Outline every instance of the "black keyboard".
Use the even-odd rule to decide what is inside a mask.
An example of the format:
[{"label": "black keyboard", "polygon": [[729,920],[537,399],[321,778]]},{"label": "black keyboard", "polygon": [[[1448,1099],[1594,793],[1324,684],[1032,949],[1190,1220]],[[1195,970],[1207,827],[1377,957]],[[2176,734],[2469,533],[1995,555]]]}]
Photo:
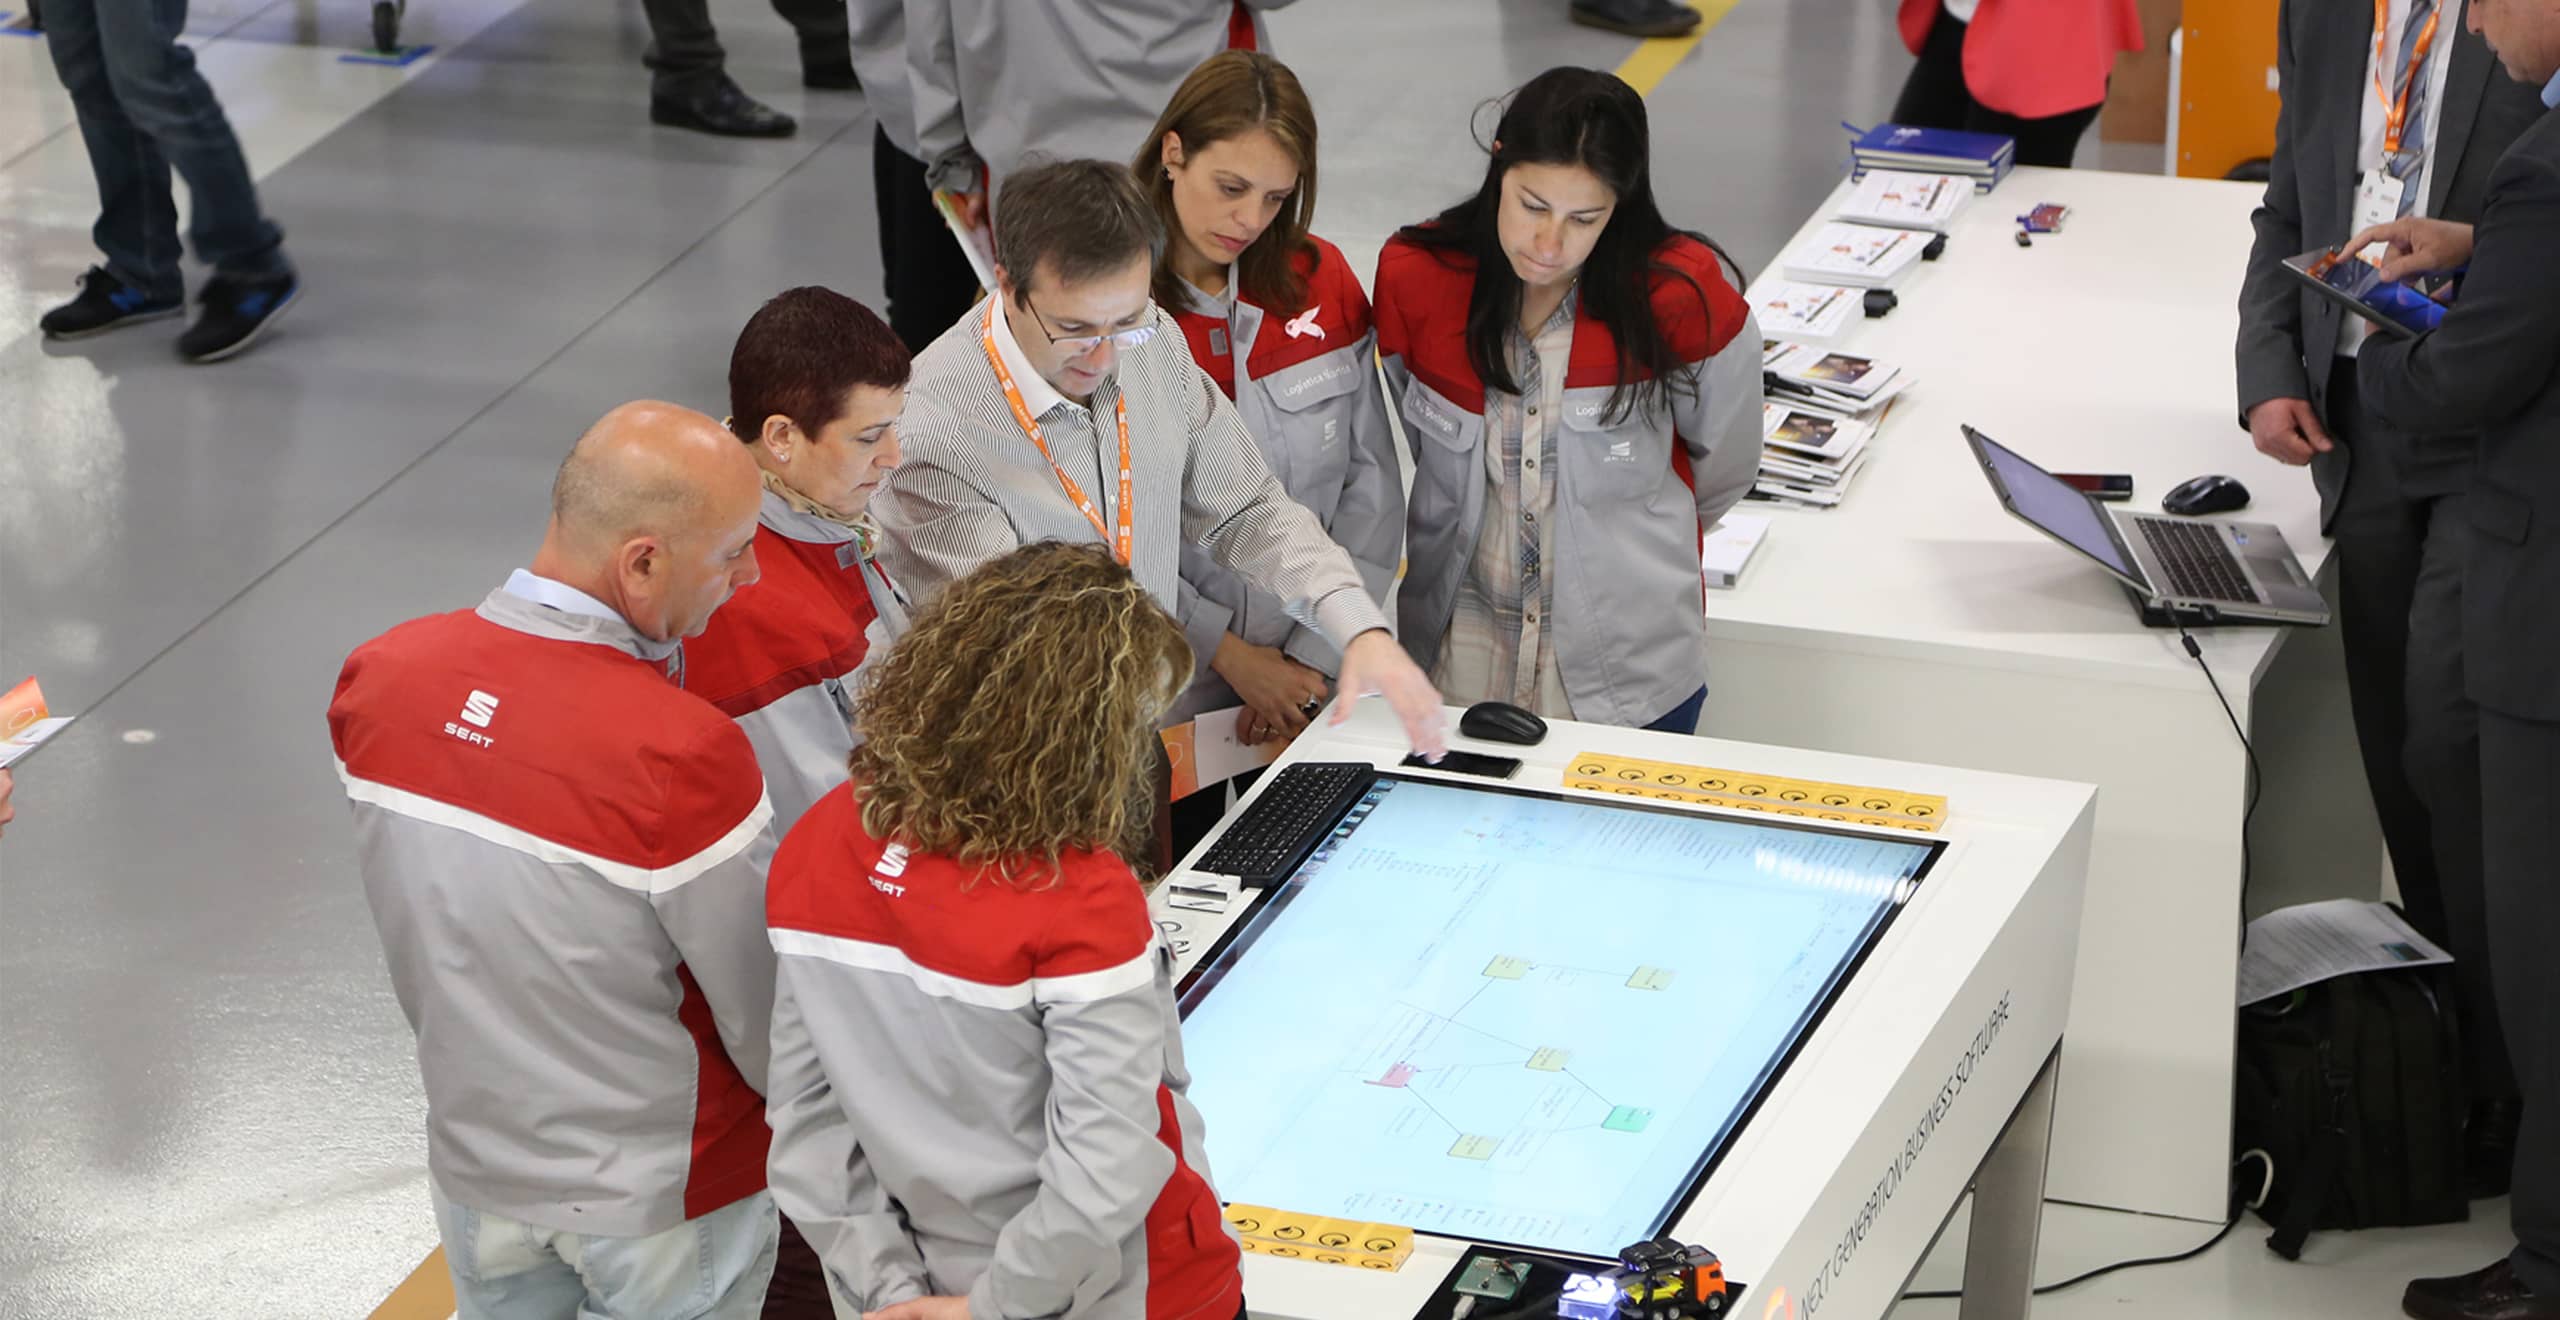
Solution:
[{"label": "black keyboard", "polygon": [[2204,600],[2255,603],[2261,599],[2217,525],[2145,517],[2136,520],[2144,539],[2167,573],[2167,595]]},{"label": "black keyboard", "polygon": [[1216,875],[1237,876],[1246,887],[1264,888],[1291,876],[1348,810],[1366,794],[1379,774],[1369,763],[1301,762],[1279,771],[1191,869]]}]

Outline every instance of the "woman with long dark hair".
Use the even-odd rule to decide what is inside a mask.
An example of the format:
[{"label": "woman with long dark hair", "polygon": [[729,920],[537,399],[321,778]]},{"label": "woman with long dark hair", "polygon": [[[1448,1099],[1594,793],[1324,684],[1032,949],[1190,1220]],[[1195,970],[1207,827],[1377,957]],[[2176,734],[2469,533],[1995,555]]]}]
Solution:
[{"label": "woman with long dark hair", "polygon": [[1499,699],[1552,717],[1694,733],[1705,696],[1706,661],[1699,537],[1748,490],[1758,467],[1761,431],[1760,335],[1717,246],[1664,220],[1650,185],[1648,121],[1641,96],[1612,74],[1559,67],[1521,87],[1499,119],[1480,191],[1432,220],[1403,230],[1384,248],[1374,289],[1380,349],[1416,469],[1407,515],[1409,567],[1399,603],[1401,640],[1453,703]]},{"label": "woman with long dark hair", "polygon": [[[1309,231],[1317,185],[1315,113],[1295,74],[1268,54],[1227,50],[1191,72],[1167,105],[1132,163],[1170,237],[1154,273],[1153,294],[1187,338],[1194,360],[1232,401],[1270,468],[1294,501],[1308,508],[1352,559],[1372,596],[1383,602],[1395,576],[1402,545],[1402,488],[1374,356],[1370,306],[1359,280],[1338,249]],[[1278,597],[1253,587],[1196,545],[1184,547],[1180,619],[1204,669],[1172,713],[1186,717],[1243,703],[1238,735],[1249,745],[1296,735],[1328,694],[1341,654],[1321,633],[1290,618]]]}]

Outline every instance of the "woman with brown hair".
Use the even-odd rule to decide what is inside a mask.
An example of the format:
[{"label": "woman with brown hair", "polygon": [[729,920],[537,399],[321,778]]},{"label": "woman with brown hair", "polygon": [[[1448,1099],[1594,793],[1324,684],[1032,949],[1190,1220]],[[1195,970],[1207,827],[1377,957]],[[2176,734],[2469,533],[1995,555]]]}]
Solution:
[{"label": "woman with brown hair", "polygon": [[[1213,56],[1190,74],[1167,105],[1133,164],[1170,236],[1154,275],[1153,298],[1182,328],[1195,360],[1229,397],[1288,496],[1313,512],[1358,567],[1370,594],[1383,602],[1401,557],[1403,494],[1377,371],[1368,298],[1338,249],[1307,232],[1315,204],[1317,127],[1312,107],[1292,71],[1266,54],[1232,50]],[[1278,598],[1250,586],[1197,547],[1185,547],[1179,616],[1203,671],[1174,713],[1190,716],[1242,702],[1239,736],[1254,744],[1299,733],[1325,698],[1341,655],[1320,633],[1290,619]]]},{"label": "woman with brown hair", "polygon": [[1103,546],[1041,542],[1007,553],[943,588],[863,682],[851,782],[819,802],[784,843],[769,872],[768,921],[779,964],[768,1097],[773,1195],[818,1245],[843,1304],[880,1320],[964,1320],[971,1315],[1241,1319],[1240,1258],[1200,1161],[1201,1121],[1189,1102],[1169,960],[1127,857],[1152,823],[1155,726],[1192,669],[1182,630]]}]

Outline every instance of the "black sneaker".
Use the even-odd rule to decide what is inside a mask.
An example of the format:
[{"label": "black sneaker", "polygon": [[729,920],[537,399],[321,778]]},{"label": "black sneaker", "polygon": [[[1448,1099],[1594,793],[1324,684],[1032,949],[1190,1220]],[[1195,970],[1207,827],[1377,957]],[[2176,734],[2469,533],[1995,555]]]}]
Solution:
[{"label": "black sneaker", "polygon": [[94,336],[131,324],[177,316],[184,311],[183,298],[155,299],[100,267],[94,267],[80,276],[81,293],[71,301],[51,309],[40,319],[40,330],[50,340],[74,340]]},{"label": "black sneaker", "polygon": [[204,311],[180,339],[180,356],[193,363],[211,363],[228,359],[248,349],[299,296],[299,277],[291,271],[268,278],[246,279],[216,274],[198,295]]},{"label": "black sneaker", "polygon": [[1697,10],[1675,0],[1574,0],[1569,9],[1569,18],[1575,23],[1642,38],[1674,37],[1685,35],[1697,27],[1703,18]]}]

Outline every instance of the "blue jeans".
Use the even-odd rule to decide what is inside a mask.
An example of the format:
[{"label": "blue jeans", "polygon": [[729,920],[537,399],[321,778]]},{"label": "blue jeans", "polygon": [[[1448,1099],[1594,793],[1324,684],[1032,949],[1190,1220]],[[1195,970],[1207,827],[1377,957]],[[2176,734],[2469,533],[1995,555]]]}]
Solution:
[{"label": "blue jeans", "polygon": [[1703,703],[1708,694],[1707,688],[1703,686],[1670,712],[1643,727],[1647,731],[1667,732],[1694,735],[1702,714]]},{"label": "blue jeans", "polygon": [[281,252],[282,232],[260,213],[251,172],[227,118],[180,38],[188,0],[44,0],[43,13],[47,43],[60,79],[70,94],[100,193],[101,213],[92,233],[110,274],[160,300],[183,296],[177,223],[170,171],[173,165],[190,188],[193,212],[189,235],[199,259],[218,273],[243,278],[270,277],[290,269]]},{"label": "blue jeans", "polygon": [[439,1231],[456,1294],[459,1320],[758,1320],[776,1258],[779,1222],[771,1196],[762,1192],[643,1239],[588,1236],[540,1227],[452,1204],[438,1192],[434,1199]]}]

